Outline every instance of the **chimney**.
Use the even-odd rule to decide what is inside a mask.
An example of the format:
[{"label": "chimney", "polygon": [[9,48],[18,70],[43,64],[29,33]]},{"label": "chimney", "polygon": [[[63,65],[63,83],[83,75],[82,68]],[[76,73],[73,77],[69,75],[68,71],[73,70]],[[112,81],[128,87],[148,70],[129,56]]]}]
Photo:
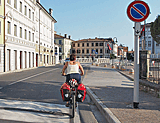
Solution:
[{"label": "chimney", "polygon": [[40,3],[40,0],[35,0],[39,3]]},{"label": "chimney", "polygon": [[66,35],[65,33],[64,38],[67,38],[67,34]]},{"label": "chimney", "polygon": [[71,39],[71,36],[69,34],[68,38]]},{"label": "chimney", "polygon": [[94,38],[97,39],[97,37]]},{"label": "chimney", "polygon": [[53,9],[49,8],[49,13],[52,17],[53,13]]}]

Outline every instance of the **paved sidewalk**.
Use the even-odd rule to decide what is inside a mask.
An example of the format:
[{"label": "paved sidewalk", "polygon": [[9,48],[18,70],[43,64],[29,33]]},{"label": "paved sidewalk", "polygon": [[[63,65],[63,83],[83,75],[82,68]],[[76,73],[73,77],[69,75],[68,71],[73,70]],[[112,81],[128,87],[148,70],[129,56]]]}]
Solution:
[{"label": "paved sidewalk", "polygon": [[[10,100],[0,99],[0,123],[6,122],[8,121],[9,123],[20,122],[45,123],[70,123],[70,109],[64,105],[56,104],[44,103],[40,102],[22,101]],[[75,117],[73,121],[75,123],[80,123],[80,120],[78,106],[76,109],[76,113]]]},{"label": "paved sidewalk", "polygon": [[87,87],[87,91],[90,96],[98,107],[108,120],[110,123],[114,122],[119,123],[117,122],[128,123],[160,123],[160,98],[157,98],[149,94],[142,91],[140,91],[139,100],[139,109],[134,109],[132,103],[133,105],[133,94],[134,82],[130,80],[115,70],[116,69],[101,67],[95,66],[91,66],[86,75],[84,78],[83,82]]}]

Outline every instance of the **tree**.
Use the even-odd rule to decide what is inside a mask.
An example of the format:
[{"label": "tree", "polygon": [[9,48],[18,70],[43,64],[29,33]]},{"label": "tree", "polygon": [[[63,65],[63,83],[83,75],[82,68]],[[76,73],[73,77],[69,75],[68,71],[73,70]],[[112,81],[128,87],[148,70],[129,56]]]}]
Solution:
[{"label": "tree", "polygon": [[117,57],[113,54],[110,54],[110,59],[115,59]]},{"label": "tree", "polygon": [[160,15],[159,15],[154,22],[151,23],[151,27],[150,32],[151,30],[151,35],[155,41],[159,44],[160,44]]}]

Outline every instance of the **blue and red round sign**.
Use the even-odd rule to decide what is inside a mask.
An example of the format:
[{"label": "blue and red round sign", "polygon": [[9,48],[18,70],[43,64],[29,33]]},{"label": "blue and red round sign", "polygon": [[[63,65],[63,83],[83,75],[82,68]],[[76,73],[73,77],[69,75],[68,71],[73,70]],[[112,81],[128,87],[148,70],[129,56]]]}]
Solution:
[{"label": "blue and red round sign", "polygon": [[130,19],[135,22],[142,22],[143,21],[149,16],[150,12],[149,6],[144,2],[142,1],[135,1],[131,3],[130,4],[127,9],[127,14]]}]

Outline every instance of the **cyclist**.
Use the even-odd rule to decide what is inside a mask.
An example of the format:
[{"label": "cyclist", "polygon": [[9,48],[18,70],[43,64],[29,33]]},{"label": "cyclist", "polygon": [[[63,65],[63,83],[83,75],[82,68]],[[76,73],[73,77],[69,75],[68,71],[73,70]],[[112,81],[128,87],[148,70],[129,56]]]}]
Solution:
[{"label": "cyclist", "polygon": [[[84,75],[84,71],[83,68],[80,63],[76,61],[76,55],[75,54],[71,54],[70,57],[70,61],[65,63],[65,64],[62,70],[62,75],[66,75],[66,82],[68,83],[71,78],[78,80],[77,81],[77,83],[81,83],[81,76]],[[66,105],[67,108],[69,106],[69,102],[67,102]],[[65,71],[67,68],[67,73],[65,73]],[[79,70],[80,68],[81,73],[80,75]]]}]

